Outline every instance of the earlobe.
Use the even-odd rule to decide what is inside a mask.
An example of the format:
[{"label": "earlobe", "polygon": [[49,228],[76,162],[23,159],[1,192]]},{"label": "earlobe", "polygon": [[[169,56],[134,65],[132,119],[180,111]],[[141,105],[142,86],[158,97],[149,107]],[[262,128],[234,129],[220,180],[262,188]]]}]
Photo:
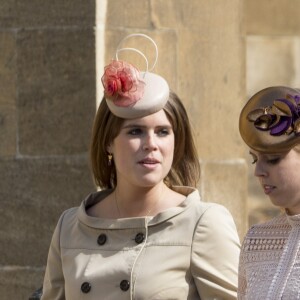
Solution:
[{"label": "earlobe", "polygon": [[106,151],[109,153],[112,153],[112,149],[111,145],[110,145],[106,147]]}]

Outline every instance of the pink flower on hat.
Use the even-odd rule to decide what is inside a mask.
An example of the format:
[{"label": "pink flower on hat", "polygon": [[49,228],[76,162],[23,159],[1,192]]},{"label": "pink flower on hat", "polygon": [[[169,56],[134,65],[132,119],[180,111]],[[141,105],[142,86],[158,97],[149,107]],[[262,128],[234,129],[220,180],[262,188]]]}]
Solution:
[{"label": "pink flower on hat", "polygon": [[144,91],[145,82],[140,78],[140,74],[138,70],[132,65],[126,62],[122,61],[112,60],[112,62],[104,68],[104,74],[101,79],[104,89],[104,94],[105,98],[113,101],[116,106],[126,107],[134,104],[143,97]]}]

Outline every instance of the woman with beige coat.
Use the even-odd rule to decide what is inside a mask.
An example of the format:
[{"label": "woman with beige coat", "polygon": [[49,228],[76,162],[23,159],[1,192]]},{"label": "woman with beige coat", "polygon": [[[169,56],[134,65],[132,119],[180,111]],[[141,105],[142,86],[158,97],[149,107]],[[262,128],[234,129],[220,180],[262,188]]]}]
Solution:
[{"label": "woman with beige coat", "polygon": [[[196,188],[200,173],[199,163],[186,110],[177,95],[170,91],[166,80],[148,69],[144,74],[125,61],[118,60],[117,56],[105,69],[102,81],[104,88],[104,97],[98,109],[94,124],[91,151],[91,160],[94,178],[101,191],[90,194],[78,208],[71,208],[63,213],[56,227],[50,247],[43,288],[43,300],[107,299],[111,300],[130,299],[236,299],[239,249],[239,240],[234,222],[228,210],[221,205],[202,201]],[[152,39],[142,34],[135,34],[138,38],[142,37],[149,40],[156,46]]]}]

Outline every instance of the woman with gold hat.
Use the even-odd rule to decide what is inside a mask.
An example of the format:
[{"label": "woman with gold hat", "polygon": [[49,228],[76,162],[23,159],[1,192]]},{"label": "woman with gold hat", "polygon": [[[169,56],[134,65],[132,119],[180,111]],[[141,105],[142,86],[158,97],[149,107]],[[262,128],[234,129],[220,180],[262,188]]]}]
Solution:
[{"label": "woman with gold hat", "polygon": [[283,212],[278,216],[264,223],[255,225],[250,228],[243,242],[240,258],[238,299],[262,299],[266,300],[283,299],[300,299],[300,175],[300,90],[282,86],[276,86],[264,89],[255,94],[246,104],[240,115],[239,127],[242,138],[248,146],[255,165],[254,175],[258,178],[264,192],[270,199],[273,205],[282,208]]},{"label": "woman with gold hat", "polygon": [[[90,194],[82,203],[80,207],[70,209],[62,214],[54,233],[49,252],[43,290],[42,300],[65,299],[109,299],[113,300],[132,299],[196,299],[236,299],[237,291],[237,274],[239,250],[239,241],[234,222],[228,210],[220,205],[201,201],[200,196],[196,188],[200,173],[199,163],[189,121],[184,107],[177,95],[169,90],[168,84],[164,78],[148,70],[144,73],[139,72],[132,64],[117,59],[106,66],[102,80],[104,91],[104,97],[98,109],[94,123],[91,150],[91,161],[94,178],[101,191]],[[156,45],[151,38],[142,34],[134,34],[149,39]]]}]

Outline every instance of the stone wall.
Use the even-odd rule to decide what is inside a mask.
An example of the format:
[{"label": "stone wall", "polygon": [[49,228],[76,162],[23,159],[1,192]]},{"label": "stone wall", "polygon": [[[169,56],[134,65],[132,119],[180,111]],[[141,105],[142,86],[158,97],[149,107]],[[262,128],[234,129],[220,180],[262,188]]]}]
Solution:
[{"label": "stone wall", "polygon": [[42,283],[49,245],[53,230],[62,211],[69,207],[78,205],[86,194],[94,189],[88,165],[87,155],[92,121],[95,113],[95,38],[94,34],[95,16],[95,2],[90,0],[80,1],[75,0],[45,1],[15,1],[7,0],[0,3],[0,216],[0,299],[27,299]]},{"label": "stone wall", "polygon": [[[249,97],[259,90],[267,86],[284,85],[300,88],[300,20],[298,15],[300,8],[300,0],[274,0],[270,1],[246,0],[244,5],[245,27],[247,38],[246,44],[247,50],[247,57],[246,61],[247,97]],[[249,223],[252,224],[264,221],[278,214],[280,210],[271,205],[269,199],[264,195],[260,186],[257,180],[253,175],[254,167],[250,164],[251,160],[248,154],[249,170]],[[245,152],[249,151],[245,148]]]}]

